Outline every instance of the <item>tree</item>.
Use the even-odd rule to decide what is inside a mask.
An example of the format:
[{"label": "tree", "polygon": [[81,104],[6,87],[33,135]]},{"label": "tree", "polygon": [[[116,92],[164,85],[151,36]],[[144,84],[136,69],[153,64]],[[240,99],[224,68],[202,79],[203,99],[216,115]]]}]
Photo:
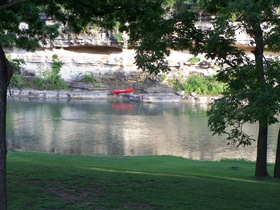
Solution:
[{"label": "tree", "polygon": [[[7,152],[6,143],[6,101],[7,89],[11,77],[13,73],[12,65],[8,61],[5,55],[3,47],[17,47],[31,51],[36,49],[41,45],[53,40],[61,33],[78,33],[86,28],[90,24],[96,24],[109,29],[114,27],[117,21],[121,25],[120,29],[125,30],[135,35],[142,32],[138,30],[141,24],[149,24],[149,21],[153,21],[153,18],[157,19],[165,13],[164,6],[167,1],[163,0],[110,0],[106,1],[96,0],[38,0],[2,0],[0,3],[0,96],[0,209],[3,210],[7,209],[6,184],[6,156]],[[43,16],[52,18],[56,23],[48,24]],[[26,27],[21,27],[23,23]],[[133,43],[135,39],[130,42]]]},{"label": "tree", "polygon": [[[236,1],[222,1],[212,0],[208,1],[204,1],[204,7],[208,12],[219,15],[214,24],[214,28],[206,43],[206,49],[207,55],[211,58],[217,58],[218,63],[229,66],[219,72],[217,78],[227,84],[228,88],[223,97],[214,103],[209,113],[209,121],[210,129],[216,134],[228,133],[228,140],[238,141],[239,144],[248,145],[252,139],[242,129],[242,125],[247,122],[251,123],[258,122],[259,128],[257,143],[257,154],[255,174],[256,177],[263,177],[268,176],[267,167],[267,143],[268,125],[278,122],[275,116],[280,110],[278,97],[279,93],[279,75],[274,72],[279,72],[279,65],[277,63],[271,63],[267,61],[264,55],[265,46],[274,52],[279,51],[279,34],[280,20],[274,9],[279,6],[280,1],[260,1],[256,0]],[[253,50],[251,51],[253,55],[252,59],[243,52],[235,47],[236,41],[233,36],[238,29],[244,32],[249,36]],[[229,125],[233,127],[229,133],[226,129]]]},{"label": "tree", "polygon": [[195,55],[202,51],[204,34],[201,30],[195,27],[195,23],[198,19],[198,13],[191,7],[189,10],[181,9],[182,5],[186,5],[181,0],[174,2],[180,5],[180,9],[176,10],[176,8],[169,14],[159,16],[153,13],[153,11],[147,11],[147,15],[142,17],[136,30],[130,29],[130,41],[133,48],[136,49],[136,54],[135,58],[137,66],[144,71],[157,74],[160,72],[166,72],[170,70],[166,62],[166,57],[170,55],[171,50],[182,50],[187,49]]},{"label": "tree", "polygon": [[276,157],[274,171],[274,177],[276,178],[280,178],[280,129],[279,127],[278,136],[277,142]]},{"label": "tree", "polygon": [[[138,66],[151,72],[167,71],[169,70],[165,62],[165,57],[169,55],[171,49],[188,49],[194,54],[201,53],[205,53],[207,58],[215,60],[217,65],[221,65],[221,69],[217,75],[217,79],[223,82],[227,85],[227,90],[224,92],[223,97],[215,102],[209,112],[209,126],[214,134],[227,134],[229,143],[237,143],[237,146],[242,145],[250,145],[254,139],[243,131],[242,127],[244,123],[258,123],[259,127],[257,142],[257,153],[255,173],[255,177],[263,177],[268,176],[267,167],[267,143],[268,125],[278,122],[274,115],[279,114],[279,61],[268,62],[264,55],[264,51],[265,47],[269,50],[277,53],[280,49],[280,20],[276,10],[280,4],[279,0],[264,1],[260,0],[246,0],[242,1],[234,0],[200,0],[198,1],[193,1],[193,7],[187,10],[181,9],[173,13],[171,18],[161,17],[148,26],[145,23],[142,30],[149,33],[138,34],[131,38],[139,40],[140,45],[137,49],[136,62]],[[195,26],[195,22],[198,18],[199,11],[203,11],[216,17],[212,24],[212,29],[206,30],[198,30]],[[248,43],[252,48],[251,56],[236,47],[236,38],[235,36],[237,32],[244,32],[250,39]],[[277,160],[276,169],[280,163],[279,159],[280,154],[277,152]],[[176,1],[182,5],[183,1]]]},{"label": "tree", "polygon": [[6,209],[6,155],[7,151],[6,146],[6,103],[7,87],[10,79],[12,75],[12,70],[10,65],[5,56],[5,54],[2,48],[0,48],[0,68],[6,70],[4,71],[0,70],[0,135],[0,159],[1,157],[0,164],[0,186],[0,205],[1,209]]},{"label": "tree", "polygon": [[[266,126],[278,122],[275,116],[279,111],[279,100],[278,96],[280,92],[278,81],[279,81],[280,66],[278,61],[269,61],[265,67],[265,84],[259,84],[259,81],[255,77],[257,71],[251,62],[243,66],[232,68],[231,67],[219,72],[217,76],[218,80],[227,83],[228,87],[221,98],[214,102],[209,112],[209,128],[216,134],[226,134],[228,137],[229,143],[246,146],[251,145],[251,141],[256,141],[249,135],[244,132],[243,125],[247,123],[265,122]],[[267,127],[263,134],[259,124],[258,144],[257,157],[255,176],[258,177],[268,176],[266,164],[267,148],[266,142],[267,140]],[[264,141],[262,145],[259,144]]]}]

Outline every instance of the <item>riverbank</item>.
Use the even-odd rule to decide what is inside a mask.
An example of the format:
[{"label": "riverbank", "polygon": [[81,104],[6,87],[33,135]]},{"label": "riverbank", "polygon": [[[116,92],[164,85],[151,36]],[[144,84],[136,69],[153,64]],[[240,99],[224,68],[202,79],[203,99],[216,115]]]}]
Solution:
[{"label": "riverbank", "polygon": [[104,89],[100,88],[92,91],[76,89],[72,90],[43,90],[21,89],[23,90],[15,89],[11,89],[8,93],[8,97],[23,98],[30,98],[53,99],[58,99],[81,100],[89,100],[108,99],[117,98],[129,101],[149,103],[161,103],[159,102],[168,103],[190,103],[207,104],[212,102],[217,97],[209,96],[197,96],[195,95],[191,96],[187,96],[183,94],[185,93],[179,92],[157,92],[159,91],[142,93],[118,94],[112,94],[110,89]]},{"label": "riverbank", "polygon": [[[275,210],[280,208],[279,195],[280,181],[269,177],[264,180],[256,180],[253,176],[255,163],[243,161],[225,160],[220,162],[198,161],[168,156],[146,156],[130,157],[116,156],[102,157],[67,155],[50,154],[33,152],[9,152],[7,163],[8,199],[8,209],[12,210],[25,209],[33,210],[44,209],[120,209],[226,209],[266,209]],[[270,173],[274,170],[271,163],[268,167]]]}]

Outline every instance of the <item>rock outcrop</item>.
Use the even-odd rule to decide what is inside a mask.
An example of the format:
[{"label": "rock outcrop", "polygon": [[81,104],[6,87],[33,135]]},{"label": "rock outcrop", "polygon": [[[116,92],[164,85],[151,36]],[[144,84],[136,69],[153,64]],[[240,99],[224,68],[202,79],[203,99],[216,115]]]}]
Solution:
[{"label": "rock outcrop", "polygon": [[[26,62],[22,67],[23,74],[27,76],[42,76],[43,72],[50,68],[52,61],[52,57],[55,53],[64,64],[60,73],[62,79],[69,83],[71,89],[88,90],[95,90],[101,87],[110,89],[117,88],[134,87],[137,93],[169,93],[173,91],[166,86],[169,80],[187,78],[189,74],[194,73],[206,75],[214,74],[220,67],[216,66],[211,60],[207,60],[203,54],[197,56],[199,61],[193,64],[190,59],[194,57],[187,51],[177,52],[179,51],[172,51],[166,62],[172,71],[166,74],[158,75],[151,75],[137,68],[134,58],[135,51],[126,48],[126,43],[128,39],[127,35],[123,34],[123,43],[119,44],[114,37],[114,35],[101,29],[97,30],[91,30],[79,35],[69,35],[59,37],[52,42],[34,52],[28,52],[14,48],[15,49],[6,49],[6,52],[10,54],[12,58],[22,59]],[[91,75],[98,84],[88,84],[80,83],[85,75]],[[240,38],[241,41],[246,38],[241,33]]]},{"label": "rock outcrop", "polygon": [[99,99],[114,100],[119,100],[135,102],[146,103],[184,103],[203,104],[207,104],[211,102],[217,98],[213,97],[201,96],[203,97],[195,96],[188,96],[180,95],[173,93],[139,93],[121,94],[113,95],[111,90],[95,90],[93,91],[76,89],[67,91],[65,90],[31,90],[27,89],[21,90],[16,89],[14,90],[9,90],[8,95],[6,96],[13,98],[20,98],[39,99],[43,100],[47,99],[68,100],[95,100]]},{"label": "rock outcrop", "polygon": [[[136,82],[143,82],[148,83],[149,80],[158,82],[147,73],[143,73],[135,64],[134,56],[136,51],[127,49],[126,45],[128,38],[126,34],[123,34],[123,42],[119,44],[113,34],[101,29],[96,29],[87,31],[79,35],[66,35],[59,37],[52,42],[34,52],[28,52],[18,49],[5,49],[13,58],[22,59],[26,62],[22,67],[23,75],[28,75],[41,76],[43,72],[50,68],[52,57],[55,53],[64,64],[60,72],[62,79],[70,83],[80,81],[84,75],[89,74],[102,83],[107,84],[111,84],[115,87],[121,87],[129,85]],[[196,72],[207,75],[212,74],[216,71],[217,67],[210,61],[206,60],[203,55],[200,55],[200,62],[196,64],[189,63],[189,59],[195,56],[187,52],[179,52],[173,51],[167,59],[167,63],[173,71],[165,75],[165,79],[179,78],[185,78],[192,72]],[[200,65],[206,63],[209,65]]]}]

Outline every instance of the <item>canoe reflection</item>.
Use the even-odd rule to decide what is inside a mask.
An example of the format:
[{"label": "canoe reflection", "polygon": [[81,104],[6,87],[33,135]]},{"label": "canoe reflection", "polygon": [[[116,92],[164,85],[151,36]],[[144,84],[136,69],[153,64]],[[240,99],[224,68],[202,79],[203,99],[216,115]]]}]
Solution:
[{"label": "canoe reflection", "polygon": [[129,110],[129,111],[133,110],[134,106],[132,104],[126,103],[113,103],[112,106],[113,109],[118,110]]}]

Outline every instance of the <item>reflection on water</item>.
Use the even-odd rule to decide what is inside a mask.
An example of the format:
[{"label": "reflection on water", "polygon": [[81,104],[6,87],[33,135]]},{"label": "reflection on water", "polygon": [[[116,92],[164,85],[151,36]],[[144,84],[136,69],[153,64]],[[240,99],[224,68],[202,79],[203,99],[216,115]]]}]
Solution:
[{"label": "reflection on water", "polygon": [[[213,137],[207,128],[206,105],[170,104],[154,104],[122,103],[111,101],[102,100],[96,101],[88,101],[38,100],[19,99],[8,101],[7,118],[7,132],[8,146],[10,149],[29,150],[36,150],[59,153],[94,155],[172,155],[201,160],[218,160],[222,158],[243,158],[251,160],[255,160],[256,154],[256,144],[250,147],[244,148],[234,148],[236,147],[228,144],[223,138],[215,136]],[[277,127],[270,127],[272,135],[269,139],[269,153],[268,160],[273,163],[275,154]],[[253,135],[257,134],[257,126],[247,126],[247,130]]]}]

